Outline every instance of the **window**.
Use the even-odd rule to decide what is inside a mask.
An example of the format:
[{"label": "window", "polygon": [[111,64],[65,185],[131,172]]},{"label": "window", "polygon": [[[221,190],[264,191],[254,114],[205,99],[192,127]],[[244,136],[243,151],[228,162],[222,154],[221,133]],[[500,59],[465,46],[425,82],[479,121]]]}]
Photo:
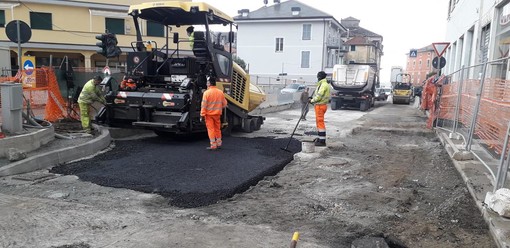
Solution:
[{"label": "window", "polygon": [[124,19],[109,18],[105,18],[105,25],[107,32],[117,34],[125,34]]},{"label": "window", "polygon": [[0,10],[0,27],[5,27],[5,10]]},{"label": "window", "polygon": [[350,51],[356,51],[356,46],[355,45],[351,45],[350,47]]},{"label": "window", "polygon": [[427,68],[431,67],[430,66],[430,59],[427,59]]},{"label": "window", "polygon": [[283,52],[283,38],[276,38],[276,43],[275,52]]},{"label": "window", "polygon": [[480,62],[483,63],[488,61],[488,55],[490,36],[490,24],[489,24],[482,28],[482,30],[480,46],[481,51]]},{"label": "window", "polygon": [[303,24],[302,40],[311,40],[311,26],[312,28],[311,24]]},{"label": "window", "polygon": [[30,13],[30,24],[32,29],[52,30],[52,15],[51,13],[31,12]]},{"label": "window", "polygon": [[231,69],[230,68],[230,64],[231,66],[232,62],[229,58],[224,55],[220,54],[216,54],[217,59],[219,67],[223,75],[228,76]]},{"label": "window", "polygon": [[162,25],[162,24],[149,21],[147,21],[147,35],[149,36],[162,37],[166,36],[164,34],[164,25]]},{"label": "window", "polygon": [[301,54],[301,68],[310,68],[310,51],[302,51]]}]

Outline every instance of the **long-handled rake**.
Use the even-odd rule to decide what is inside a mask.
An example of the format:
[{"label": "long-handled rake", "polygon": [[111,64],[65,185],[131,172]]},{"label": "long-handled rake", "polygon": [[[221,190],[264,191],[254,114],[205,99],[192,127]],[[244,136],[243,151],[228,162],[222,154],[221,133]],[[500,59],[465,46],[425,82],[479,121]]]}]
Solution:
[{"label": "long-handled rake", "polygon": [[[284,148],[280,148],[283,150],[289,152],[293,152],[289,150],[288,149],[288,148],[292,140],[293,136],[294,135],[297,128],[301,120],[303,119],[304,111],[302,111],[302,112],[291,135],[287,144]],[[310,103],[308,100],[307,102],[304,109],[307,109]],[[313,91],[312,94],[310,95],[313,95]]]}]

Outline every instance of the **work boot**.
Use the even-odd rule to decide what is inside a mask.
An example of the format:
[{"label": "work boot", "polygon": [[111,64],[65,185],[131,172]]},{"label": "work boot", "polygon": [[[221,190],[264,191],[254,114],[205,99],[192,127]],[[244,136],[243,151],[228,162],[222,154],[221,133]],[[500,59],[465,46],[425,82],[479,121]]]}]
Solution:
[{"label": "work boot", "polygon": [[314,142],[315,146],[326,146],[326,141],[324,140],[316,139]]}]

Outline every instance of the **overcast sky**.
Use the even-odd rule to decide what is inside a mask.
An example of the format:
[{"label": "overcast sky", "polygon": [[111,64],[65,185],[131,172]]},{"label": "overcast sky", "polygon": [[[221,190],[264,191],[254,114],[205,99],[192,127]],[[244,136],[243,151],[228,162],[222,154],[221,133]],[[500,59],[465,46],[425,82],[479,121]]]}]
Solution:
[{"label": "overcast sky", "polygon": [[[381,67],[380,82],[386,82],[390,81],[390,67],[395,66],[401,66],[405,69],[408,50],[422,48],[435,42],[444,42],[446,30],[448,0],[353,0],[349,1],[343,0],[297,0],[301,2],[335,17],[339,21],[350,16],[360,20],[360,26],[373,32],[383,36],[384,54]],[[247,9],[254,11],[264,6],[263,0],[202,0],[223,11],[232,17],[238,15],[237,11],[241,9]],[[268,0],[268,5],[274,5],[274,0]]]}]

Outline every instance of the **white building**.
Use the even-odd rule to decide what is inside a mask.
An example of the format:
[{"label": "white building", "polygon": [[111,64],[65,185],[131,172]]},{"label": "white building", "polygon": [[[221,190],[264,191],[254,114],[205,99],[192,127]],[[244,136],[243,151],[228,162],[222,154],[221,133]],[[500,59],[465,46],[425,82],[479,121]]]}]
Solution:
[{"label": "white building", "polygon": [[[496,0],[492,1],[482,0],[450,0],[446,36],[446,41],[450,43],[445,55],[446,63],[443,74],[450,74],[464,67],[474,66],[489,61],[509,56],[510,42],[510,0]],[[476,75],[480,73],[482,66],[476,66],[472,74]]]},{"label": "white building", "polygon": [[250,74],[262,77],[282,77],[286,79],[295,79],[307,82],[316,82],[316,73],[322,70],[331,71],[334,64],[341,63],[343,54],[339,51],[342,45],[341,34],[347,31],[333,16],[311,7],[295,0],[291,0],[284,2],[274,1],[275,5],[267,6],[251,12],[246,9],[239,11],[240,15],[233,17],[238,24],[237,55],[248,64]]}]

